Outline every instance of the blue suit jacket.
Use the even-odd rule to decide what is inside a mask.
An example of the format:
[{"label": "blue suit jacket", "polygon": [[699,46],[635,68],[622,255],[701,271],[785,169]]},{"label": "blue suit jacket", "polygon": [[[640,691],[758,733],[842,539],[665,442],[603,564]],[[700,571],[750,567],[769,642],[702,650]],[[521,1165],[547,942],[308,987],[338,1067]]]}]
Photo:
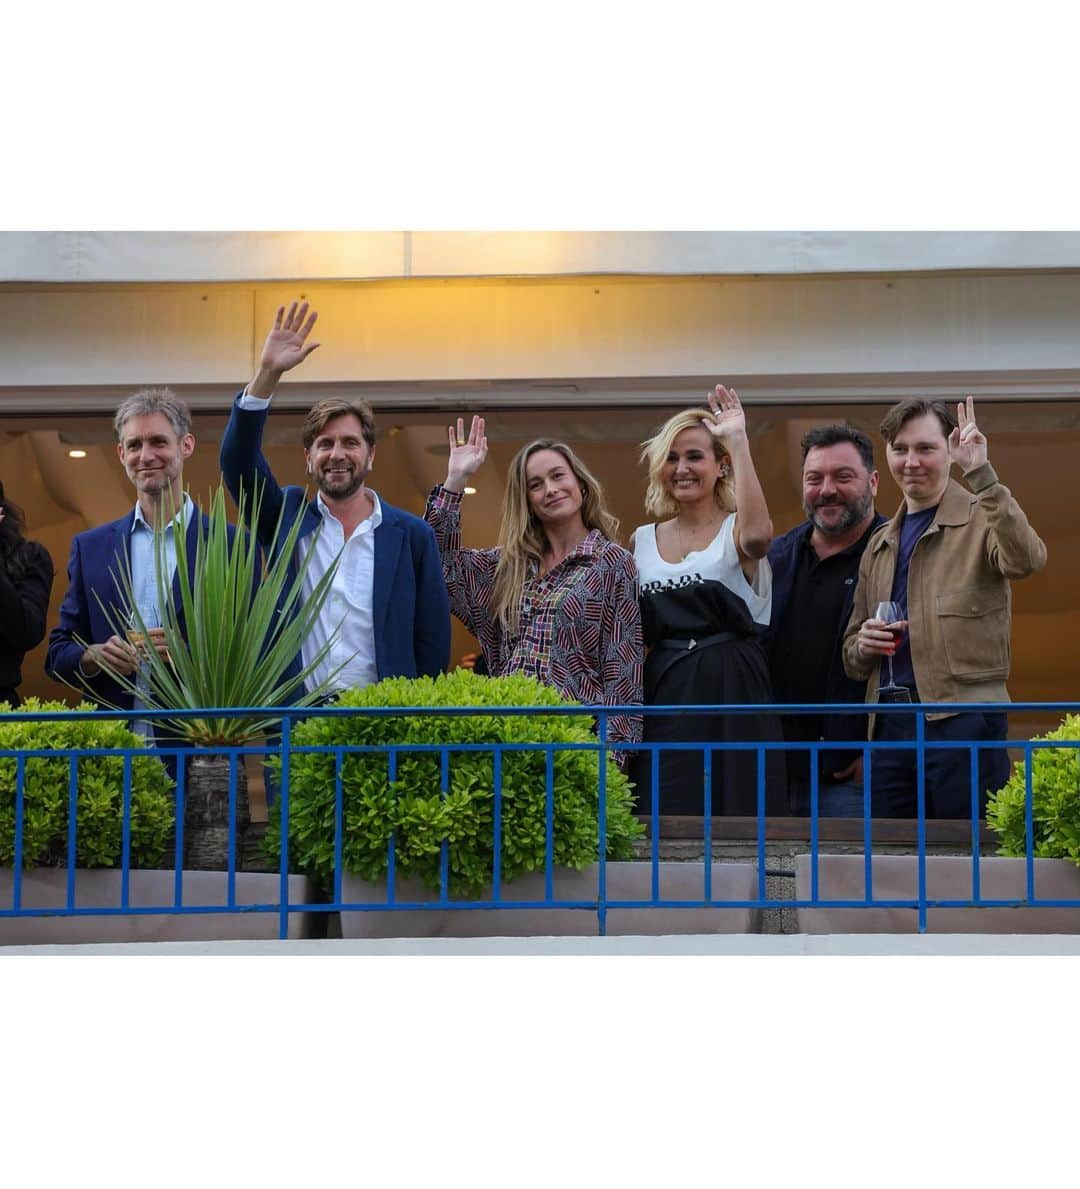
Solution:
[{"label": "blue suit jacket", "polygon": [[[120,577],[121,572],[130,565],[130,541],[135,508],[126,517],[75,535],[72,544],[68,567],[69,585],[59,612],[59,623],[50,633],[45,669],[48,675],[84,689],[94,701],[108,703],[126,709],[132,706],[132,697],[105,673],[85,678],[78,673],[78,664],[85,648],[75,640],[76,635],[87,643],[101,643],[115,633],[97,598],[125,621],[129,611]],[[190,571],[194,565],[198,532],[208,524],[208,518],[196,508],[187,529],[187,553]],[[174,580],[173,593],[174,604],[180,608],[178,580]]]},{"label": "blue suit jacket", "polygon": [[[377,677],[436,675],[447,667],[450,650],[450,621],[449,602],[434,533],[425,521],[381,500],[382,522],[374,531],[373,616]],[[219,454],[224,483],[237,501],[242,488],[248,500],[258,484],[263,489],[259,520],[255,528],[259,542],[273,555],[277,546],[275,535],[282,509],[284,532],[302,512],[301,537],[316,530],[322,522],[315,500],[308,501],[304,490],[295,486],[279,487],[261,451],[261,441],[268,410],[244,410],[234,403]]]}]

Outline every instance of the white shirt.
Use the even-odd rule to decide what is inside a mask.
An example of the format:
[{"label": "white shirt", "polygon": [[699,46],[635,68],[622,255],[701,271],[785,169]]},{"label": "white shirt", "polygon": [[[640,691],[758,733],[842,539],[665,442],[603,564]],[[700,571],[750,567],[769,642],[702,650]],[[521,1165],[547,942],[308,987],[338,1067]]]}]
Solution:
[{"label": "white shirt", "polygon": [[[136,502],[129,543],[130,573],[134,601],[144,624],[147,628],[163,626],[165,622],[163,610],[159,604],[157,586],[155,532],[144,516],[140,505]],[[185,491],[181,512],[162,529],[165,567],[167,576],[166,598],[171,597],[172,583],[176,568],[175,527],[181,523],[185,532],[194,513],[194,504]],[[147,736],[151,734],[150,724],[145,720],[139,720],[133,725],[137,733]],[[143,699],[136,694],[133,704],[134,710],[145,707]],[[145,691],[145,679],[141,674],[136,677],[136,686]]]},{"label": "white shirt", "polygon": [[373,611],[374,562],[375,558],[374,531],[382,521],[381,503],[376,493],[368,487],[374,506],[372,514],[358,525],[346,542],[343,526],[325,504],[319,492],[316,503],[323,522],[318,534],[305,535],[298,544],[299,562],[303,562],[312,547],[315,552],[305,576],[304,593],[305,600],[341,553],[341,559],[321,614],[302,645],[302,660],[307,667],[340,624],[340,629],[335,642],[321,663],[308,678],[309,688],[343,664],[331,684],[338,689],[366,686],[377,681]]},{"label": "white shirt", "polygon": [[[341,552],[341,560],[320,616],[300,649],[305,668],[309,665],[339,625],[341,629],[334,644],[321,663],[308,677],[309,688],[343,664],[332,683],[335,689],[362,687],[377,681],[373,609],[374,563],[374,531],[382,522],[381,502],[374,489],[366,488],[374,502],[372,514],[357,526],[345,542],[343,526],[324,503],[321,493],[317,494],[316,505],[323,522],[314,544],[315,554],[305,576],[303,597],[307,598]],[[251,396],[245,391],[237,401],[240,408],[254,411],[268,408],[271,399]],[[312,545],[312,536],[306,535],[298,542],[298,561],[302,563]]]}]

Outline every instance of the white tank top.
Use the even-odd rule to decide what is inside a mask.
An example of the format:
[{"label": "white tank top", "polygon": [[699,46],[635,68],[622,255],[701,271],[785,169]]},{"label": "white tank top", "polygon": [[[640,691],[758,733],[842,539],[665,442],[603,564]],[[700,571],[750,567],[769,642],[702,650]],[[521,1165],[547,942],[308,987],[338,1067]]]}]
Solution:
[{"label": "white tank top", "polygon": [[770,620],[772,591],[771,568],[767,558],[760,559],[753,584],[748,581],[741,567],[733,536],[735,514],[728,514],[711,543],[703,550],[690,552],[681,562],[671,563],[664,560],[657,550],[655,524],[649,524],[636,528],[633,535],[633,553],[643,594],[649,593],[650,586],[657,590],[703,580],[719,581],[745,602],[754,622],[767,626]]}]

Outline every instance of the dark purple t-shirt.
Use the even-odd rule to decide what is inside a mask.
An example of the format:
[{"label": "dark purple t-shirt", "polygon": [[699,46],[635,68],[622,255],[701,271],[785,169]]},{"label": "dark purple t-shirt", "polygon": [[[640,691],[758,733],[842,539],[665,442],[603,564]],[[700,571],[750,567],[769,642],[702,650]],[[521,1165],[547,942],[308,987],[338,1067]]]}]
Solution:
[{"label": "dark purple t-shirt", "polygon": [[[905,620],[908,616],[908,574],[910,561],[915,545],[932,523],[937,510],[936,506],[915,513],[905,512],[901,525],[899,552],[892,590],[892,601],[902,604]],[[916,683],[911,658],[909,633],[906,632],[893,658],[894,679],[897,684],[915,687]]]}]

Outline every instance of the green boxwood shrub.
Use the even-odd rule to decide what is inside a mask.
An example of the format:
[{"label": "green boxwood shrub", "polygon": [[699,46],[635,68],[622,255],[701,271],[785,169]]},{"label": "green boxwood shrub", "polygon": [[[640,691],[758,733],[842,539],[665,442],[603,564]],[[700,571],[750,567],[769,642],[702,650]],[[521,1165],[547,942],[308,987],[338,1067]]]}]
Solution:
[{"label": "green boxwood shrub", "polygon": [[[83,867],[119,866],[122,855],[123,755],[82,757],[78,761],[78,789],[76,823],[76,865]],[[70,757],[60,754],[56,758],[29,757],[24,760],[23,862],[25,867],[67,864]],[[131,759],[131,861],[133,866],[156,866],[162,862],[174,823],[173,785],[161,760],[150,752]],[[54,750],[143,747],[143,740],[119,721],[76,719],[44,722],[18,719],[0,723],[0,750]],[[13,756],[0,758],[0,865],[9,866],[14,862],[17,762]],[[66,703],[28,698],[19,709],[24,713],[70,710]],[[97,707],[84,702],[77,709],[85,712]],[[8,703],[0,703],[0,709],[10,710]]]},{"label": "green boxwood shrub", "polygon": [[[1032,778],[1033,854],[1037,857],[1067,858],[1080,865],[1080,748],[1039,748],[1032,752]],[[1023,857],[1026,852],[1025,763],[1016,763],[1009,781],[988,799],[986,821],[999,837],[999,854]],[[1080,715],[1067,715],[1059,727],[1035,739],[1050,741],[1080,739]]]},{"label": "green boxwood shrub", "polygon": [[[397,780],[390,784],[387,754],[346,754],[343,763],[343,869],[373,882],[386,876],[389,838],[394,834],[396,874],[420,876],[429,887],[438,888],[441,843],[447,839],[450,889],[455,896],[477,894],[490,885],[493,865],[494,759],[490,751],[450,753],[448,791],[441,797],[439,754],[397,753]],[[420,743],[595,743],[592,716],[356,716],[304,719],[292,733],[294,746],[374,745]],[[361,690],[346,691],[334,705],[355,708],[382,706],[535,706],[571,704],[537,680],[519,675],[495,679],[460,669],[437,678],[388,679]],[[332,879],[334,854],[335,756],[292,753],[290,764],[290,864],[328,882]],[[543,869],[545,858],[545,752],[503,752],[502,769],[501,869],[503,878]],[[597,860],[598,847],[598,752],[554,751],[553,774],[553,864],[580,869]],[[631,783],[606,756],[606,852],[609,859],[631,858],[633,840],[644,832],[632,814]],[[279,817],[272,813],[266,837],[267,850],[276,862],[280,853]]]}]

